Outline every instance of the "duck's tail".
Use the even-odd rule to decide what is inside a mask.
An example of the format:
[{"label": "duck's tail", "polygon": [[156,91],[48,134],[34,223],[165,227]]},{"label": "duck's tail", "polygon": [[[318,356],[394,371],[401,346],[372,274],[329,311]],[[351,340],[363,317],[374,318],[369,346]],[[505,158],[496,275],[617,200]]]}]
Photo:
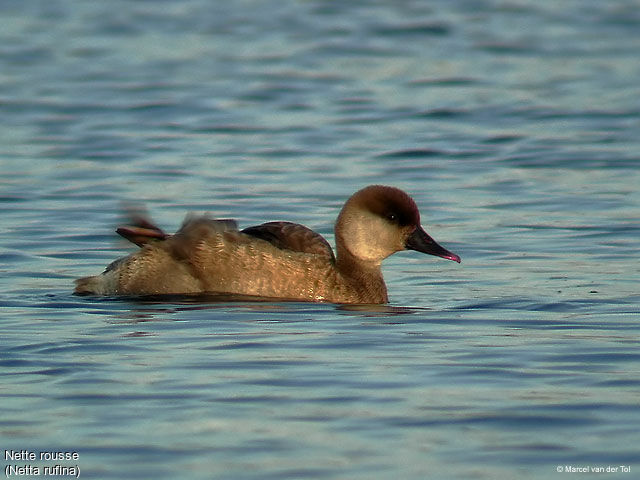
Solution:
[{"label": "duck's tail", "polygon": [[127,257],[123,257],[111,263],[102,274],[94,276],[83,277],[75,280],[75,285],[74,294],[79,295],[112,295],[117,293],[118,289],[118,267],[129,258]]},{"label": "duck's tail", "polygon": [[90,277],[85,277],[75,280],[75,285],[74,294],[79,295],[89,295],[96,294],[100,293],[101,285],[100,276],[88,276]]}]

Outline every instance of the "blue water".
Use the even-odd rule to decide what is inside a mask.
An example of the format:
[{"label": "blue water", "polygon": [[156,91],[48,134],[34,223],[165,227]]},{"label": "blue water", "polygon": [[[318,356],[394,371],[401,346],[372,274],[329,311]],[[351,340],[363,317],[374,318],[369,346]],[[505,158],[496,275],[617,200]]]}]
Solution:
[{"label": "blue water", "polygon": [[[519,1],[275,2],[141,1],[77,2],[33,1],[0,3],[0,145],[0,450],[78,452],[77,461],[5,460],[2,466],[79,467],[82,479],[235,479],[549,479],[567,475],[565,468],[610,468],[604,478],[636,478],[640,470],[640,53],[640,10],[636,1]],[[127,202],[143,202],[163,229],[174,231],[188,210],[237,219],[242,227],[278,218],[304,223],[333,240],[332,223],[349,194],[370,183],[391,184],[410,192],[420,207],[427,232],[463,259],[462,265],[405,251],[384,262],[391,304],[378,308],[346,308],[328,304],[117,300],[72,296],[73,278],[100,272],[108,263],[131,250],[112,233]]]}]

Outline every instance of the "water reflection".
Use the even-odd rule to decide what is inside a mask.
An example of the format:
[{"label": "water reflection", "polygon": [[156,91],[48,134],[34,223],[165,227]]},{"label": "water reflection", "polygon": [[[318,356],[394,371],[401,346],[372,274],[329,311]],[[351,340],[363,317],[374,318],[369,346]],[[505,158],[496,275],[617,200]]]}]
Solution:
[{"label": "water reflection", "polygon": [[[182,312],[215,311],[229,311],[240,310],[249,312],[273,314],[284,313],[290,316],[322,315],[333,312],[340,313],[355,317],[370,318],[378,317],[383,318],[416,314],[430,310],[423,307],[409,307],[380,304],[345,305],[325,303],[308,303],[296,301],[290,301],[244,295],[226,294],[172,294],[168,295],[154,295],[103,297],[82,297],[78,305],[93,306],[108,309],[108,305],[112,304],[117,307],[119,319],[128,318],[131,323],[140,323],[158,320],[165,314],[178,315]],[[59,301],[54,303],[59,306]]]}]

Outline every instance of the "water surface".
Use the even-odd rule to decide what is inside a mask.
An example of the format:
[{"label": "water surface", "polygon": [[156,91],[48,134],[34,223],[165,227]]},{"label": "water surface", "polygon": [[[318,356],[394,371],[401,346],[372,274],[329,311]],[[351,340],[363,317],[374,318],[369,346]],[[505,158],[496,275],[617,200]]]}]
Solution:
[{"label": "water surface", "polygon": [[[0,7],[4,26],[0,35],[0,142],[0,303],[3,313],[0,323],[0,447],[11,450],[79,452],[79,460],[57,463],[80,468],[82,478],[289,479],[424,479],[549,479],[568,467],[617,467],[606,478],[635,478],[640,468],[639,240],[640,234],[639,84],[640,14],[635,1],[503,2],[210,2],[191,0],[182,2],[4,2]],[[174,231],[188,210],[237,219],[242,227],[277,218],[304,223],[333,240],[332,226],[340,206],[351,193],[369,183],[393,184],[413,194],[429,234],[463,258],[462,265],[406,251],[383,264],[391,301],[382,308],[349,308],[326,304],[91,298],[72,296],[73,278],[97,273],[130,249],[112,231],[121,219],[123,202],[143,202],[163,229]],[[4,465],[53,466],[54,462],[10,462]]]}]

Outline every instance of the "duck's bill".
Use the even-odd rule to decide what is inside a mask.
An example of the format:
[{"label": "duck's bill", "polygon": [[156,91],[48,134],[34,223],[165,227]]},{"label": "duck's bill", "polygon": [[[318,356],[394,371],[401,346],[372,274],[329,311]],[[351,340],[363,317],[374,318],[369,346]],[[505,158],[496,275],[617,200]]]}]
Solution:
[{"label": "duck's bill", "polygon": [[461,260],[459,256],[449,251],[440,245],[433,239],[419,226],[408,238],[405,245],[407,249],[413,250],[451,260],[461,263]]}]

